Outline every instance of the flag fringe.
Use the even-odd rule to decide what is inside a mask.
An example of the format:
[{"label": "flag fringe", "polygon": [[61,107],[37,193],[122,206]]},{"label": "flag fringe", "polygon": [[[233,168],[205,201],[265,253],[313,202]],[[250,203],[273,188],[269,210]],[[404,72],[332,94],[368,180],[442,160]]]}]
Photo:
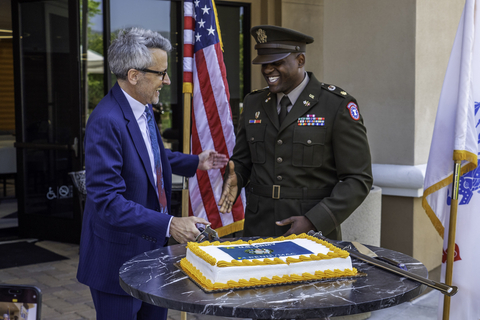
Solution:
[{"label": "flag fringe", "polygon": [[[468,167],[464,173],[474,170],[477,166],[477,155],[471,152],[464,150],[454,150],[453,156],[453,160],[468,161],[470,162],[464,166]],[[474,166],[471,169],[470,166]],[[462,169],[463,171],[463,166]]]},{"label": "flag fringe", "polygon": [[224,52],[224,50],[222,38],[220,28],[217,11],[216,7],[215,2],[216,1],[212,0],[212,5],[214,10],[215,16],[215,20],[218,33],[218,34],[220,45],[222,52]]},{"label": "flag fringe", "polygon": [[[443,240],[444,234],[444,228],[441,222],[427,201],[427,197],[437,191],[453,183],[453,172],[449,176],[442,180],[436,183],[425,190],[422,199],[422,206],[426,212],[432,223],[439,234]],[[477,155],[468,151],[464,150],[454,150],[453,155],[453,160],[469,161],[461,167],[460,176],[473,170],[477,167]]]},{"label": "flag fringe", "polygon": [[237,221],[232,223],[225,226],[220,227],[215,229],[219,236],[220,237],[231,234],[235,232],[243,230],[244,224],[244,219]]},{"label": "flag fringe", "polygon": [[426,195],[425,192],[422,201],[422,206],[426,212],[426,213],[436,230],[442,238],[443,240],[444,234],[444,228],[442,224],[431,207],[426,199]]},{"label": "flag fringe", "polygon": [[184,82],[183,85],[183,93],[188,93],[192,94],[193,92],[193,84],[188,82]]}]

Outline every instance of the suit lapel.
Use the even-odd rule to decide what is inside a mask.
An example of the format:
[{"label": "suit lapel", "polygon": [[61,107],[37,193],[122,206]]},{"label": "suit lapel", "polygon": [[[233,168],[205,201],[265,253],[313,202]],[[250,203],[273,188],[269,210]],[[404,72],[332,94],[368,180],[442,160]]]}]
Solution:
[{"label": "suit lapel", "polygon": [[306,113],[311,109],[318,103],[321,90],[321,85],[319,81],[314,77],[314,75],[309,73],[310,81],[300,95],[291,110],[287,115],[280,128],[279,131],[283,130],[298,119],[300,117]]},{"label": "suit lapel", "polygon": [[265,92],[262,97],[262,104],[264,111],[271,122],[278,131],[279,125],[278,116],[277,107],[276,109],[277,103],[276,94],[273,94],[269,91],[265,91]]},{"label": "suit lapel", "polygon": [[139,127],[132,110],[127,100],[118,83],[116,83],[112,90],[113,94],[119,105],[122,111],[127,122],[126,125],[127,129],[129,132],[133,143],[136,149],[143,164],[144,168],[147,173],[149,179],[152,186],[155,187],[153,173],[151,169],[151,165],[147,150],[145,144],[144,140]]}]

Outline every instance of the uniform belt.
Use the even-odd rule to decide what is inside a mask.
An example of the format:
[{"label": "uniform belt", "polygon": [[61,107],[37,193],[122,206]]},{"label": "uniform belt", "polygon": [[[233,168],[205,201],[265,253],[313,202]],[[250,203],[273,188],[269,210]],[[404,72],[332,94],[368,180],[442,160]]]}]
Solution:
[{"label": "uniform belt", "polygon": [[278,185],[262,185],[254,183],[250,183],[248,188],[250,192],[257,195],[270,198],[277,199],[321,199],[327,197],[331,195],[332,189],[330,188],[314,189],[303,187],[305,188],[289,188]]}]

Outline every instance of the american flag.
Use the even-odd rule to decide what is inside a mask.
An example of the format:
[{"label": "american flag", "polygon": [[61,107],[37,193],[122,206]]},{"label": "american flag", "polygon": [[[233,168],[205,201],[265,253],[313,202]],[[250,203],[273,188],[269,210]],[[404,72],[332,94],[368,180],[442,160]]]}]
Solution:
[{"label": "american flag", "polygon": [[[192,117],[191,154],[199,154],[204,150],[213,149],[230,157],[232,155],[235,142],[234,130],[229,102],[230,98],[221,44],[221,38],[215,5],[213,0],[184,0],[184,93],[193,93]],[[217,203],[220,199],[222,190],[224,169],[220,170],[197,171],[196,175],[189,179],[189,188],[190,202],[189,213],[206,219],[211,223],[211,227],[217,231],[220,237],[243,229],[245,200],[244,192],[242,189],[241,201],[237,201],[231,213],[220,214]]]}]

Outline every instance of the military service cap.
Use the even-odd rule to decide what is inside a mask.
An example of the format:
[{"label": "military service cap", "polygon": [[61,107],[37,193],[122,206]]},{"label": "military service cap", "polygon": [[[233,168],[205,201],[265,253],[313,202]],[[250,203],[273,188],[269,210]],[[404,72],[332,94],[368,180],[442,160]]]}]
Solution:
[{"label": "military service cap", "polygon": [[251,62],[254,64],[260,64],[271,63],[282,59],[286,57],[291,53],[300,52],[306,52],[306,44],[312,43],[315,40],[309,36],[293,30],[276,26],[264,25],[256,26],[251,29],[251,34],[257,42],[255,46],[258,56]]}]

